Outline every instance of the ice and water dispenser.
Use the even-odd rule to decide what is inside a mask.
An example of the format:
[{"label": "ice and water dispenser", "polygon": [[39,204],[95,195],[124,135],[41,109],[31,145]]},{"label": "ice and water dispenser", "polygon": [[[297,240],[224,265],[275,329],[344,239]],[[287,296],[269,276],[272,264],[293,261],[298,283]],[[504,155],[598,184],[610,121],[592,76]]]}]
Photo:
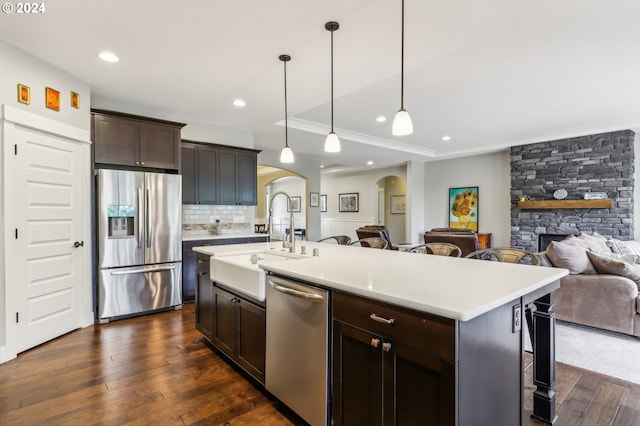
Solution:
[{"label": "ice and water dispenser", "polygon": [[135,236],[135,205],[108,205],[108,238],[129,238]]}]

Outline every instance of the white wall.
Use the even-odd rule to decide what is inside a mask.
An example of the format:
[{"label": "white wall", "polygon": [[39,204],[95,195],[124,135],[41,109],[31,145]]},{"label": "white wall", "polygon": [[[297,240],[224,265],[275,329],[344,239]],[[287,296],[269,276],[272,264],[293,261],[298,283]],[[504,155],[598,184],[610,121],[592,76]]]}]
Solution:
[{"label": "white wall", "polygon": [[[297,177],[283,177],[270,184],[270,197],[273,197],[276,193],[281,191],[292,197],[300,197],[300,212],[293,212],[294,228],[306,228],[306,217],[308,201],[306,194],[306,183],[304,179]],[[273,233],[276,234],[284,235],[285,229],[289,227],[290,213],[287,209],[287,198],[279,194],[273,201],[272,212]]]},{"label": "white wall", "polygon": [[[0,83],[0,104],[5,104],[67,124],[85,130],[90,130],[90,109],[91,101],[89,84],[76,77],[49,64],[5,42],[0,40]],[[60,112],[45,107],[45,90],[47,86],[60,92]],[[18,83],[30,87],[31,97],[31,103],[28,105],[18,102],[17,89]],[[78,110],[70,106],[70,91],[77,92],[81,96]]]},{"label": "white wall", "polygon": [[510,158],[509,149],[498,153],[426,163],[425,174],[425,223],[426,229],[448,226],[448,189],[455,187],[479,186],[479,209],[478,213],[479,227],[479,232],[492,233],[492,243],[494,247],[505,247],[510,245],[510,185]]},{"label": "white wall", "polygon": [[[322,187],[321,194],[327,194],[327,212],[322,214],[323,231],[322,238],[327,237],[342,229],[341,234],[355,237],[355,229],[364,224],[374,224],[377,215],[378,181],[388,176],[398,176],[406,181],[406,166],[400,166],[392,168],[374,169],[368,171],[351,174],[343,174],[336,176],[328,174],[322,176]],[[339,212],[338,203],[340,193],[352,193],[359,192],[359,212]],[[406,242],[404,231],[402,235],[390,234],[393,244]]]},{"label": "white wall", "polygon": [[[294,164],[282,164],[279,160],[279,152],[264,150],[258,156],[258,165],[277,167],[294,173],[306,179],[305,199],[308,200],[309,192],[320,192],[320,160],[317,158],[296,155]],[[308,201],[306,201],[306,209],[307,239],[313,241],[320,239],[320,207],[308,207]]]},{"label": "white wall", "polygon": [[[0,105],[8,105],[90,132],[90,89],[87,83],[7,43],[0,40]],[[0,239],[0,353],[6,344],[7,314],[5,310],[6,300],[5,301],[6,285],[4,265],[5,251],[3,244],[6,226],[5,222],[4,211],[12,207],[0,205],[0,221],[2,225]],[[50,87],[60,92],[60,112],[45,107],[45,87]],[[27,85],[31,90],[31,103],[26,105],[17,101],[17,84]],[[80,108],[76,109],[70,106],[70,91],[80,94]],[[87,306],[81,308],[91,311],[93,307]],[[4,183],[0,182],[0,192]],[[91,281],[85,284],[91,287]],[[0,203],[2,203],[2,196],[0,196]]]}]

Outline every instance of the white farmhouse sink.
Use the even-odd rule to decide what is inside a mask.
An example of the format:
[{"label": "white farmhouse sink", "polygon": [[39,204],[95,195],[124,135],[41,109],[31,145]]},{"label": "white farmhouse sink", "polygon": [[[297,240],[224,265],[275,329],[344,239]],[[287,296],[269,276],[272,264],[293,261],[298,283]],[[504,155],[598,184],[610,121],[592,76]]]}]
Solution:
[{"label": "white farmhouse sink", "polygon": [[[219,283],[236,291],[260,301],[264,301],[266,297],[266,274],[264,270],[259,268],[259,264],[264,261],[288,261],[304,257],[303,256],[285,252],[271,250],[265,251],[241,254],[212,256],[210,264],[210,277],[212,281]],[[253,257],[257,262],[252,262]]]}]

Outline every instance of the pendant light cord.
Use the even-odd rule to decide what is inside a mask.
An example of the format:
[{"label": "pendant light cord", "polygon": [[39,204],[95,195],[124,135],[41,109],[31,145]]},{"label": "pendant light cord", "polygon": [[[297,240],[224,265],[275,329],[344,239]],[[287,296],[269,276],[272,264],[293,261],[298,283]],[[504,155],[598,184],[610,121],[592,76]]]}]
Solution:
[{"label": "pendant light cord", "polygon": [[402,0],[401,17],[401,109],[404,109],[404,18],[405,13],[404,8],[404,0]]},{"label": "pendant light cord", "polygon": [[285,146],[288,147],[288,121],[287,100],[287,87],[286,66],[286,61],[287,60],[283,61],[284,65],[284,89],[285,111]]},{"label": "pendant light cord", "polygon": [[331,34],[331,132],[334,132],[334,70],[334,64],[333,66],[334,58],[334,39],[333,35],[334,31],[332,29]]}]

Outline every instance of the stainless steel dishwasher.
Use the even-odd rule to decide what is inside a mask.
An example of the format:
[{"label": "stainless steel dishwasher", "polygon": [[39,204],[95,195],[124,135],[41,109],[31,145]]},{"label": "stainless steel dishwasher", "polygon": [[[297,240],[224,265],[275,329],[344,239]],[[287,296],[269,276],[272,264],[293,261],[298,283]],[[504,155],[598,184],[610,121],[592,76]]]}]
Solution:
[{"label": "stainless steel dishwasher", "polygon": [[266,389],[313,426],[320,425],[327,425],[328,377],[328,332],[329,292],[325,290],[297,281],[268,274],[266,296],[266,352],[265,383]]}]

